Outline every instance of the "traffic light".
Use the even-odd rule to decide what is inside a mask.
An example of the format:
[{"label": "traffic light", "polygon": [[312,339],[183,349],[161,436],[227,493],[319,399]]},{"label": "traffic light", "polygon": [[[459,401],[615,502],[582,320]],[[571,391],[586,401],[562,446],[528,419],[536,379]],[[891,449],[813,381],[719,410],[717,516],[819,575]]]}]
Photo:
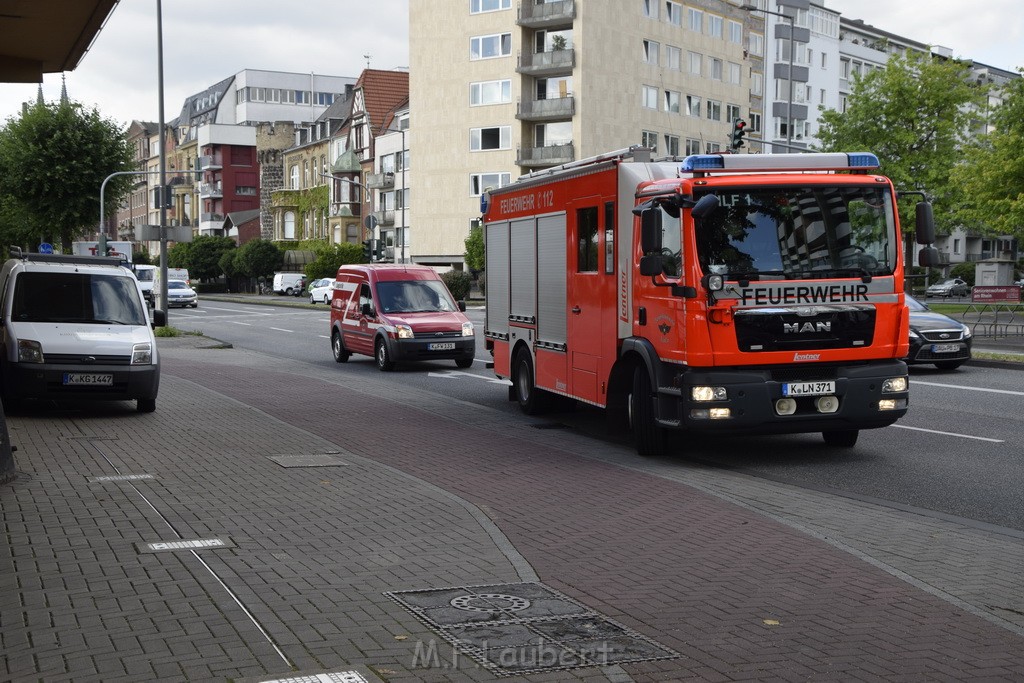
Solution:
[{"label": "traffic light", "polygon": [[363,247],[362,250],[363,261],[367,263],[372,262],[373,258],[373,240],[364,240],[362,244]]},{"label": "traffic light", "polygon": [[740,118],[735,118],[733,121],[733,125],[730,140],[730,149],[737,150],[745,145],[744,138],[746,131],[746,122]]}]

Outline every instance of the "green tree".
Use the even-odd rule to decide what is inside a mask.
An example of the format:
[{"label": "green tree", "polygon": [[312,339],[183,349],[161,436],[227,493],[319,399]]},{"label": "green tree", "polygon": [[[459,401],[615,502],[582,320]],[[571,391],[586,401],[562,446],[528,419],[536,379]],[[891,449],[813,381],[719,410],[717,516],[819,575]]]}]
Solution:
[{"label": "green tree", "polygon": [[465,255],[466,266],[470,271],[477,272],[483,271],[485,266],[485,260],[483,228],[478,226],[472,228],[469,235],[464,242],[466,250]]},{"label": "green tree", "polygon": [[[845,111],[823,110],[818,134],[823,151],[866,151],[875,153],[880,160],[882,172],[890,178],[898,190],[922,190],[933,200],[938,228],[948,230],[954,227],[952,215],[957,193],[950,179],[951,171],[960,158],[961,144],[976,114],[972,114],[972,108],[984,105],[984,93],[969,77],[968,65],[954,60],[933,59],[929,56],[908,53],[891,57],[884,68],[875,69],[862,77],[855,77]],[[913,232],[913,200],[901,203],[901,223],[905,232]]]},{"label": "green tree", "polygon": [[316,249],[316,259],[305,267],[305,272],[308,282],[325,277],[334,277],[340,265],[362,263],[362,244],[343,243],[326,246],[321,246]]},{"label": "green tree", "polygon": [[[37,103],[18,117],[9,119],[0,131],[0,237],[4,244],[46,241],[59,243],[64,251],[70,251],[71,242],[97,227],[100,213],[99,189],[111,173],[132,170],[133,151],[118,123],[103,118],[96,109],[86,109],[78,103],[64,101],[55,104]],[[124,175],[109,179],[104,190],[105,215],[111,215],[133,184],[132,176]],[[21,228],[11,223],[11,219],[23,221]],[[25,225],[32,234],[27,238]]]},{"label": "green tree", "polygon": [[465,300],[468,296],[470,292],[472,283],[472,278],[470,274],[464,271],[452,270],[441,274],[441,278],[453,296],[458,301]]},{"label": "green tree", "polygon": [[[168,250],[168,266],[174,268],[190,268],[192,242],[178,242]],[[190,277],[196,277],[195,275],[190,271]]]},{"label": "green tree", "polygon": [[194,238],[188,251],[188,264],[184,267],[188,268],[191,277],[206,280],[215,278],[222,274],[219,262],[222,255],[226,252],[236,248],[235,242],[228,237],[209,235],[203,235]]},{"label": "green tree", "polygon": [[1024,136],[1024,78],[1017,78],[1007,84],[1002,92],[1003,104],[992,114],[993,132],[975,139],[965,152],[964,161],[954,169],[953,180],[962,188],[963,194],[956,216],[962,223],[974,230],[993,235],[1015,235],[1020,243],[1024,238],[1024,159],[1019,146]]},{"label": "green tree", "polygon": [[279,270],[283,262],[284,254],[276,245],[269,241],[261,239],[257,239],[247,242],[239,248],[237,258],[239,274],[254,278],[262,278],[272,277],[275,271]]}]

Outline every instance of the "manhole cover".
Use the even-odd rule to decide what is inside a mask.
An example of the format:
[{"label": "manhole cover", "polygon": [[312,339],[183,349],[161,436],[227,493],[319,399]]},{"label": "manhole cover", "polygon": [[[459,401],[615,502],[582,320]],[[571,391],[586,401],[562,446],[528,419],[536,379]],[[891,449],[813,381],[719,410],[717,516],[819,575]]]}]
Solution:
[{"label": "manhole cover", "polygon": [[[385,593],[412,613],[451,644],[454,660],[461,654],[468,655],[496,675],[502,676],[594,666],[601,666],[680,657],[678,653],[598,613],[557,591],[538,583],[522,583],[392,592]],[[429,650],[433,658],[423,656],[426,651],[421,646],[414,655],[414,665],[427,668],[438,666],[437,649]]]},{"label": "manhole cover", "polygon": [[333,467],[338,466],[343,466],[349,464],[332,454],[309,454],[301,455],[280,455],[268,456],[268,458],[285,468]]}]

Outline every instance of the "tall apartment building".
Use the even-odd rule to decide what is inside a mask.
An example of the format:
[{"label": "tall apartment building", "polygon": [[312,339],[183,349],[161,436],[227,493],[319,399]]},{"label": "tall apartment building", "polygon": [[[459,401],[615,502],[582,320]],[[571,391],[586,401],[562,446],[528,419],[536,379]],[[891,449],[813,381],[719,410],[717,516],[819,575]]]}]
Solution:
[{"label": "tall apartment building", "polygon": [[733,119],[761,113],[761,98],[751,90],[761,62],[749,56],[750,41],[764,45],[764,18],[721,0],[682,3],[674,0],[560,0],[552,1],[473,0],[456,4],[446,0],[415,0],[410,9],[410,106],[416,130],[409,220],[413,227],[409,252],[411,260],[442,255],[462,266],[465,238],[480,214],[479,199],[484,188],[504,186],[523,173],[636,145],[652,146],[660,156],[726,149]]}]

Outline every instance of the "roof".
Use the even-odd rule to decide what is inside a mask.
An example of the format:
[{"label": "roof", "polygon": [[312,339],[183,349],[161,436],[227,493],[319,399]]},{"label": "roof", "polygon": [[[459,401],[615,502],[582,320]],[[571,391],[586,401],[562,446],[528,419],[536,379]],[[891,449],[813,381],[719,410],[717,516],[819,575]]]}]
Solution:
[{"label": "roof", "polygon": [[383,129],[382,125],[389,113],[398,105],[409,98],[409,73],[405,71],[393,71],[369,69],[365,69],[361,74],[355,86],[355,90],[362,89],[365,110],[375,136]]},{"label": "roof", "polygon": [[260,217],[261,211],[260,209],[253,209],[235,212],[229,212],[226,216],[225,225],[239,226]]},{"label": "roof", "polygon": [[4,0],[0,20],[0,82],[42,83],[43,74],[71,71],[76,68],[116,6],[119,0]]}]

